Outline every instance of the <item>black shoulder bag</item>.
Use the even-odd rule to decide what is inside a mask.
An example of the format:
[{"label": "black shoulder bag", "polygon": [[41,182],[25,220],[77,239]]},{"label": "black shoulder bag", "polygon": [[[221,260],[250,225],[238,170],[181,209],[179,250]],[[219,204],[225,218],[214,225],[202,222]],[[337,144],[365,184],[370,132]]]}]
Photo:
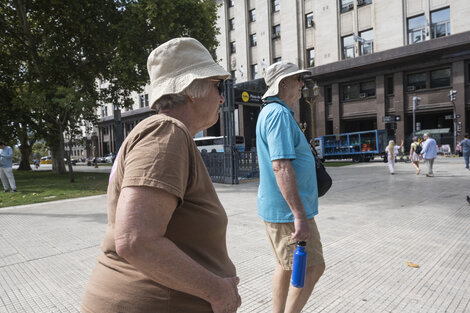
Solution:
[{"label": "black shoulder bag", "polygon": [[[318,197],[325,195],[332,185],[332,179],[326,170],[318,156],[316,151],[314,147],[310,144],[310,146],[314,159],[316,171],[316,175],[318,191]],[[277,101],[268,101],[263,103],[263,108],[268,104]],[[304,132],[301,129],[302,133]]]}]

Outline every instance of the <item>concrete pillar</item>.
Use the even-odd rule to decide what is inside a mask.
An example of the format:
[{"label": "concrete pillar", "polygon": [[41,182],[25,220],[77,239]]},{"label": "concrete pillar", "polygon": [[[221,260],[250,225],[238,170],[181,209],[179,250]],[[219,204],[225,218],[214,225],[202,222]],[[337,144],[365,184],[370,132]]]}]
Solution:
[{"label": "concrete pillar", "polygon": [[341,115],[340,98],[339,85],[338,83],[334,83],[333,85],[332,83],[332,105],[333,127],[333,133],[336,134],[342,133],[343,129],[341,121]]},{"label": "concrete pillar", "polygon": [[327,119],[326,108],[325,88],[321,88],[319,89],[320,95],[319,93],[319,98],[315,106],[314,114],[314,118],[315,136],[317,137],[322,136],[326,134],[326,123]]},{"label": "concrete pillar", "polygon": [[378,75],[376,78],[376,110],[377,114],[376,118],[377,122],[377,129],[385,129],[385,123],[383,123],[382,118],[386,115],[385,104],[385,94],[384,79],[384,75]]},{"label": "concrete pillar", "polygon": [[396,123],[396,141],[399,145],[402,139],[403,141],[405,137],[405,122],[407,103],[405,103],[405,99],[406,95],[404,92],[404,72],[398,72],[394,74],[394,101],[395,115],[401,116],[401,121]]},{"label": "concrete pillar", "polygon": [[455,104],[456,108],[456,114],[461,116],[457,120],[457,126],[459,122],[462,130],[457,132],[457,141],[462,141],[467,129],[466,121],[465,98],[466,100],[465,89],[465,67],[464,61],[459,61],[452,64],[452,85],[453,83],[452,89],[457,91]]}]

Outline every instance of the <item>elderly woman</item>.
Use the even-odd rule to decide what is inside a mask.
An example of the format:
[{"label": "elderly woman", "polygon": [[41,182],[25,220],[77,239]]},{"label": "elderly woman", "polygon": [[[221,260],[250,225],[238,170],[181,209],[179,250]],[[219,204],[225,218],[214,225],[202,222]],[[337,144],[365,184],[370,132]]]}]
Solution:
[{"label": "elderly woman", "polygon": [[111,173],[108,191],[108,224],[100,255],[87,287],[82,304],[82,312],[114,312],[235,312],[241,303],[237,288],[238,280],[234,266],[227,253],[226,242],[227,216],[219,200],[198,150],[192,138],[196,133],[213,125],[217,121],[219,107],[224,101],[222,94],[223,81],[230,75],[215,62],[201,43],[191,38],[177,38],[162,44],[150,54],[147,64],[151,82],[151,107],[159,113],[144,120],[136,126],[123,143]]}]

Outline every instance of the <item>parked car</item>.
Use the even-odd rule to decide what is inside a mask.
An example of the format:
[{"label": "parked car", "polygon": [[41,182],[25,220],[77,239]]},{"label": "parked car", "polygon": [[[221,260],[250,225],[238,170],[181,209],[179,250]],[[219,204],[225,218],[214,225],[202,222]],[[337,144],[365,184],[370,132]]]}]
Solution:
[{"label": "parked car", "polygon": [[46,157],[41,157],[40,160],[40,164],[52,164],[52,158],[49,156],[44,156]]},{"label": "parked car", "polygon": [[[71,161],[72,165],[76,165],[78,161],[77,160],[72,158]],[[64,161],[67,165],[67,158],[64,158]]]},{"label": "parked car", "polygon": [[111,153],[106,156],[105,157],[106,163],[114,163],[114,161],[116,157],[117,156],[113,153]]}]

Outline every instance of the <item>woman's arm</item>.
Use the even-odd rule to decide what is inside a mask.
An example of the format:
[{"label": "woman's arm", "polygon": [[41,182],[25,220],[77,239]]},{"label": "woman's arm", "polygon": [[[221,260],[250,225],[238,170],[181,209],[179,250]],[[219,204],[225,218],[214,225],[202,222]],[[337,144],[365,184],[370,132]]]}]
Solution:
[{"label": "woman's arm", "polygon": [[241,303],[237,287],[238,277],[226,278],[220,277],[207,270],[192,259],[182,251],[171,241],[164,236],[169,222],[178,203],[177,197],[163,190],[149,187],[127,187],[122,189],[116,210],[115,233],[116,252],[136,268],[153,280],[169,288],[193,295],[203,299],[211,303],[214,313],[221,312],[235,312]]}]

